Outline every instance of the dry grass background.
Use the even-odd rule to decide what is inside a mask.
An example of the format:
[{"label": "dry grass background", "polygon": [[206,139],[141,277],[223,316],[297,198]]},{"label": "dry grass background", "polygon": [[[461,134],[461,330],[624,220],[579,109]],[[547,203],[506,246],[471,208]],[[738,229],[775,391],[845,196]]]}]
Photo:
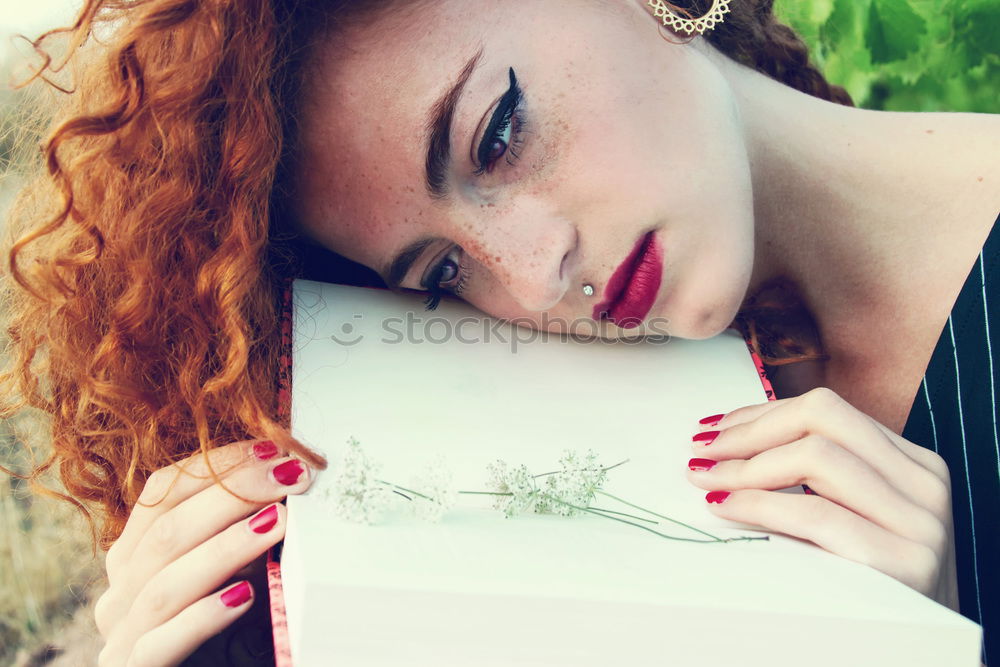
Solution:
[{"label": "dry grass background", "polygon": [[[26,481],[0,473],[0,665],[27,667],[31,665],[93,665],[100,644],[92,614],[92,603],[103,587],[103,554],[92,555],[90,530],[78,511],[69,504],[32,491]],[[47,107],[37,91],[13,90],[5,85],[0,90],[0,232],[7,235],[10,205],[37,153],[39,124]],[[47,453],[44,423],[37,415],[26,414],[0,423],[0,464],[23,474],[29,470],[32,456],[42,461]],[[54,474],[41,481],[50,488],[61,488]],[[0,71],[4,85],[10,79],[9,65]],[[26,443],[32,443],[33,453]]]}]

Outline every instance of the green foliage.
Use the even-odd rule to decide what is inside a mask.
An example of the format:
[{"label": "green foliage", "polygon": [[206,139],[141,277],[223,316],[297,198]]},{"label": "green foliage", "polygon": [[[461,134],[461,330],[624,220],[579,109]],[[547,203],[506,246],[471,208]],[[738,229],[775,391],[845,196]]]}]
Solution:
[{"label": "green foliage", "polygon": [[845,87],[860,107],[894,111],[951,111],[1000,112],[1000,0],[775,0],[775,13],[798,32],[810,47],[812,59],[831,82]]}]

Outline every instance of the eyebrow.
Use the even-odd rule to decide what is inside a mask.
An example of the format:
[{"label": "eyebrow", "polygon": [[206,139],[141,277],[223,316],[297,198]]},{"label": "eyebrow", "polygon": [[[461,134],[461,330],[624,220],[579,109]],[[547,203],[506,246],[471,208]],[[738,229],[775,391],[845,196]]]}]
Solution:
[{"label": "eyebrow", "polygon": [[425,237],[420,238],[404,247],[393,259],[389,268],[385,273],[388,287],[394,291],[400,291],[400,284],[409,271],[413,263],[424,253],[425,249],[437,241],[443,240],[439,237]]},{"label": "eyebrow", "polygon": [[457,104],[468,80],[478,64],[483,52],[482,46],[469,60],[460,72],[453,86],[432,106],[428,126],[429,135],[425,165],[425,179],[428,192],[435,198],[441,199],[447,197],[447,174],[451,158],[450,141],[452,121]]},{"label": "eyebrow", "polygon": [[[448,193],[447,178],[451,157],[451,145],[450,141],[452,122],[457,105],[465,86],[483,55],[483,49],[481,48],[469,59],[458,75],[454,83],[431,108],[427,128],[428,132],[427,153],[425,163],[425,186],[434,199],[445,199]],[[431,244],[444,239],[437,237],[422,237],[406,246],[396,254],[383,274],[390,289],[396,291],[400,290],[400,284],[416,261]]]}]

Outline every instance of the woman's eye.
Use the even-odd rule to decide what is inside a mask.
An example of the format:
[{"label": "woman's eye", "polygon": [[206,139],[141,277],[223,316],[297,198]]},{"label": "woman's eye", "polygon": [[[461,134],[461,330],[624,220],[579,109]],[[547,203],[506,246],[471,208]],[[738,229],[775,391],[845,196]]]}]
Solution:
[{"label": "woman's eye", "polygon": [[429,291],[444,290],[454,292],[461,283],[463,270],[460,259],[461,248],[453,245],[440,261],[430,266],[420,286]]},{"label": "woman's eye", "polygon": [[506,155],[508,162],[512,164],[518,156],[512,145],[520,132],[523,122],[517,110],[522,98],[522,91],[518,85],[514,71],[509,68],[510,87],[498,103],[483,135],[476,156],[476,176],[491,172],[498,160]]},{"label": "woman's eye", "polygon": [[439,287],[447,287],[447,283],[451,282],[459,275],[459,267],[454,261],[449,258],[445,258],[441,263],[436,271],[436,281]]},{"label": "woman's eye", "polygon": [[455,245],[442,260],[431,267],[425,278],[421,280],[420,286],[427,291],[429,295],[426,301],[428,310],[432,310],[436,308],[443,294],[448,293],[457,296],[462,296],[468,276],[467,272],[461,263],[461,248]]},{"label": "woman's eye", "polygon": [[487,162],[492,163],[499,159],[506,151],[509,144],[509,138],[503,139],[495,139],[490,148],[487,158]]}]

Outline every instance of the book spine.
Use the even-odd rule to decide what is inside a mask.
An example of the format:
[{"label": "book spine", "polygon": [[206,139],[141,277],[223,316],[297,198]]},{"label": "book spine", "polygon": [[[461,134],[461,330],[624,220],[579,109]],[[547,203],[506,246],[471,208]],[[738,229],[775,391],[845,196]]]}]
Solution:
[{"label": "book spine", "polygon": [[282,296],[281,317],[280,324],[282,352],[279,359],[278,398],[277,410],[279,423],[286,428],[291,428],[291,398],[292,376],[293,336],[293,282],[290,278],[286,283]]},{"label": "book spine", "polygon": [[764,389],[766,396],[769,401],[776,400],[772,385],[766,374],[764,365],[761,359],[754,349],[749,339],[745,338],[744,340],[756,368]]},{"label": "book spine", "polygon": [[[266,566],[274,648],[274,658],[276,667],[292,667],[292,663],[281,577],[279,554],[282,541],[268,550]],[[278,386],[278,415],[280,423],[286,428],[290,428],[291,412],[293,299],[293,280],[288,280],[283,291],[280,324],[282,352],[280,358]]]}]

